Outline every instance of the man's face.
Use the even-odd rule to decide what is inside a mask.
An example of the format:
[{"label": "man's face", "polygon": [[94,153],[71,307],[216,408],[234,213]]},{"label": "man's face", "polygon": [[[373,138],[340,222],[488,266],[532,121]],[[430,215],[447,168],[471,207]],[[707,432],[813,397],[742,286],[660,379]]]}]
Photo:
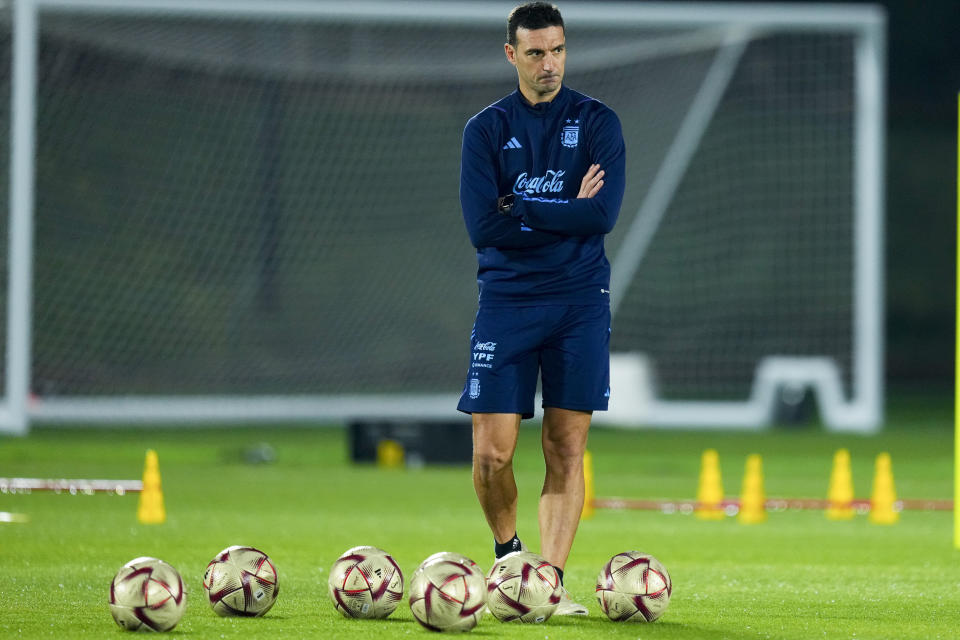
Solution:
[{"label": "man's face", "polygon": [[541,29],[531,30],[523,28],[516,29],[516,45],[505,44],[505,52],[508,60],[516,67],[521,91],[529,99],[535,95],[540,102],[552,99],[560,88],[564,74],[565,54],[565,37],[563,27],[552,26]]}]

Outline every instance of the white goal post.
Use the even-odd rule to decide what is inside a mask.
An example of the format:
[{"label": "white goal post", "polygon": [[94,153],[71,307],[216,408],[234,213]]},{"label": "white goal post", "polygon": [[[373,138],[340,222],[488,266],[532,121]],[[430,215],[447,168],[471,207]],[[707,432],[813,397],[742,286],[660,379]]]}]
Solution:
[{"label": "white goal post", "polygon": [[[358,418],[454,419],[475,305],[474,258],[461,225],[457,192],[460,131],[466,118],[510,90],[516,81],[500,50],[510,2],[265,0],[11,0],[0,8],[7,31],[0,83],[9,96],[8,159],[4,357],[0,433],[25,434],[32,422],[78,423],[340,421]],[[812,391],[827,429],[873,433],[883,421],[883,186],[886,16],[872,5],[560,2],[568,33],[567,84],[609,103],[623,120],[628,156],[627,191],[618,226],[608,239],[614,324],[611,410],[594,421],[619,426],[759,429],[772,423],[782,391]]]}]

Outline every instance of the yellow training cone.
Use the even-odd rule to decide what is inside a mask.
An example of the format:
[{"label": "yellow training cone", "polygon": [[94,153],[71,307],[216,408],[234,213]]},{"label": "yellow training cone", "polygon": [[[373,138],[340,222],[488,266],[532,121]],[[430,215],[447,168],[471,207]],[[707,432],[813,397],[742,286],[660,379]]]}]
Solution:
[{"label": "yellow training cone", "polygon": [[722,503],[724,496],[718,453],[713,449],[708,449],[703,452],[701,459],[701,467],[697,495],[697,503],[695,514],[697,518],[707,520],[716,520],[723,519],[724,515]]},{"label": "yellow training cone", "polygon": [[585,493],[583,506],[581,514],[581,519],[588,519],[594,515],[594,502],[595,496],[594,477],[592,461],[592,457],[589,451],[585,451],[583,459],[583,466]]},{"label": "yellow training cone", "polygon": [[137,517],[139,522],[145,524],[160,524],[165,522],[166,517],[157,454],[153,449],[147,451],[142,481],[143,487],[139,499]]},{"label": "yellow training cone", "polygon": [[764,486],[761,455],[753,454],[747,457],[738,517],[738,521],[743,524],[752,524],[765,522],[767,518],[765,506],[766,499]]},{"label": "yellow training cone", "polygon": [[890,454],[882,453],[877,456],[875,464],[875,471],[871,501],[871,508],[869,516],[870,522],[877,524],[896,524],[899,519],[899,513],[895,510],[896,496]]},{"label": "yellow training cone", "polygon": [[379,442],[377,448],[377,464],[382,467],[389,468],[399,468],[404,465],[405,455],[405,451],[402,444],[394,440],[388,439],[384,439]]},{"label": "yellow training cone", "polygon": [[854,497],[854,490],[851,471],[849,450],[841,449],[835,453],[828,491],[828,507],[826,513],[827,519],[838,520],[852,519],[854,515],[852,504]]}]

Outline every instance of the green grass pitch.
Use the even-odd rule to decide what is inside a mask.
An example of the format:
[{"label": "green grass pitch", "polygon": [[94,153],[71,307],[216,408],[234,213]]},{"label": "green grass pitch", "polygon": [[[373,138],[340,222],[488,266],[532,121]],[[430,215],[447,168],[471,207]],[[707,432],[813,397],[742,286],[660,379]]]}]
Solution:
[{"label": "green grass pitch", "polygon": [[[172,635],[199,638],[416,638],[430,635],[415,622],[405,601],[387,621],[346,620],[333,610],[326,593],[327,571],[338,555],[351,546],[370,543],[390,551],[408,577],[423,558],[439,550],[461,551],[488,569],[492,560],[491,538],[475,499],[468,467],[428,467],[417,470],[388,470],[349,464],[344,430],[299,428],[109,429],[36,428],[28,438],[0,438],[0,476],[139,479],[148,446],[158,451],[168,520],[163,526],[136,523],[137,496],[0,495],[0,510],[28,514],[27,524],[0,524],[0,638],[124,638],[112,619],[106,601],[110,579],[123,563],[139,555],[159,556],[179,569],[188,588],[188,610]],[[591,608],[587,618],[555,618],[540,626],[502,624],[488,615],[471,634],[483,637],[545,639],[613,638],[956,639],[960,623],[960,553],[952,548],[952,513],[905,511],[898,525],[876,527],[862,515],[849,522],[828,522],[821,511],[773,513],[765,524],[742,526],[733,519],[708,523],[681,514],[602,510],[582,524],[567,569],[567,585],[575,598]],[[726,494],[738,494],[747,453],[762,454],[767,496],[825,497],[834,450],[850,449],[857,497],[869,496],[875,454],[890,451],[899,498],[951,498],[953,480],[951,413],[947,405],[934,410],[919,402],[891,410],[888,428],[878,437],[831,435],[817,429],[782,429],[756,434],[596,430],[591,434],[598,497],[694,498],[702,450],[711,446],[719,451]],[[631,548],[651,552],[668,566],[675,584],[671,605],[661,620],[648,625],[612,624],[600,613],[592,590],[598,571],[611,555]],[[280,573],[280,597],[272,610],[262,619],[219,619],[205,602],[201,583],[204,567],[217,551],[232,544],[253,545],[269,553]],[[536,504],[542,473],[537,428],[523,428],[516,463],[521,496],[519,533],[530,547],[537,549]],[[240,449],[265,440],[278,454],[274,465],[247,465],[240,460]]]}]

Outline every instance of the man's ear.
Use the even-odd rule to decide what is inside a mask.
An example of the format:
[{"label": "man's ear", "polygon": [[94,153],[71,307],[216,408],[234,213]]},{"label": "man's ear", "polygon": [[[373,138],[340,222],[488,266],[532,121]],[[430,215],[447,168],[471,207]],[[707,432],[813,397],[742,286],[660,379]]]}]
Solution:
[{"label": "man's ear", "polygon": [[509,43],[505,43],[504,48],[505,54],[508,61],[514,66],[516,66],[516,51],[514,47]]}]

